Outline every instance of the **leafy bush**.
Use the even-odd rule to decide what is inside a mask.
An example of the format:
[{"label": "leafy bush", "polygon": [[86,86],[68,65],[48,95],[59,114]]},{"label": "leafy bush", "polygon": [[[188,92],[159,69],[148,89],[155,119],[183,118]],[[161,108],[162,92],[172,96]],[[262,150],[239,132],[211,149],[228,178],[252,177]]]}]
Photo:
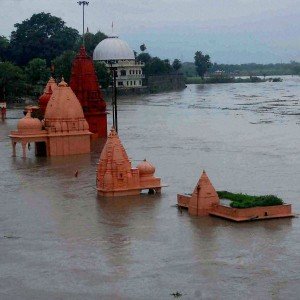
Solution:
[{"label": "leafy bush", "polygon": [[234,208],[247,208],[260,206],[268,206],[281,205],[284,203],[282,199],[278,198],[277,196],[271,195],[257,196],[238,193],[232,193],[225,191],[218,191],[217,193],[221,199],[226,199],[231,200],[230,206]]}]

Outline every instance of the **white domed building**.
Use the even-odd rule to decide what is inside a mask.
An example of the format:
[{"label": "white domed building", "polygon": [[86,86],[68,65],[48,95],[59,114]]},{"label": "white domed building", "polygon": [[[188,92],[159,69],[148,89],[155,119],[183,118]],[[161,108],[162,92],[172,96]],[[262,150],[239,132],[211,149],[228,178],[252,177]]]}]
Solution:
[{"label": "white domed building", "polygon": [[142,79],[144,78],[144,74],[142,72],[142,68],[144,65],[144,63],[135,61],[135,57],[134,52],[125,41],[122,40],[115,36],[113,36],[105,39],[100,42],[95,49],[93,55],[93,59],[96,61],[101,61],[105,63],[108,68],[113,67],[117,68],[117,88],[134,88],[142,86]]}]

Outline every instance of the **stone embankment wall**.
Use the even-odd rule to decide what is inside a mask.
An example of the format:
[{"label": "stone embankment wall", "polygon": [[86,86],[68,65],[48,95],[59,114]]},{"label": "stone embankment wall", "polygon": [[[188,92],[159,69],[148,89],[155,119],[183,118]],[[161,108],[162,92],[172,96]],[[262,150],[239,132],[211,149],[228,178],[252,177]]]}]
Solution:
[{"label": "stone embankment wall", "polygon": [[146,83],[148,87],[150,93],[164,92],[165,91],[178,90],[182,89],[186,87],[185,82],[185,78],[183,74],[170,74],[166,75],[153,75],[148,77]]},{"label": "stone embankment wall", "polygon": [[[145,79],[142,87],[138,87],[122,88],[118,87],[118,95],[122,96],[123,95],[134,95],[154,93],[164,92],[168,91],[184,89],[186,86],[185,82],[185,78],[183,74],[168,74],[166,75],[152,75]],[[111,96],[112,91],[110,87],[102,90],[105,96]]]}]

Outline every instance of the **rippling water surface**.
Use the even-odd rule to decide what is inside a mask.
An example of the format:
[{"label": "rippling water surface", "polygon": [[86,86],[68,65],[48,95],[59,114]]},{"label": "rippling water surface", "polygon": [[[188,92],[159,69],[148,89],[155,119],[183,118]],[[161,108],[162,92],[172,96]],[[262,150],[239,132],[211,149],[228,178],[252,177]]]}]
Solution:
[{"label": "rippling water surface", "polygon": [[[177,193],[191,192],[204,168],[216,188],[255,194],[276,194],[292,204],[297,213],[300,208],[300,77],[286,77],[283,83],[190,85],[183,91],[119,99],[119,134],[134,165],[145,157],[156,166],[156,173],[169,185],[161,195],[129,197],[114,199],[99,198],[95,189],[96,166],[102,145],[101,141],[93,145],[93,152],[89,155],[48,158],[35,158],[32,149],[28,159],[22,159],[20,147],[16,158],[11,157],[11,145],[7,135],[16,125],[22,110],[9,110],[6,122],[0,125],[0,299],[172,299],[171,293],[178,291],[183,294],[182,299],[299,299],[300,287],[300,222],[298,218],[238,224],[210,217],[192,218],[186,213],[180,214],[174,206]],[[74,177],[75,170],[79,170],[79,178]]]}]

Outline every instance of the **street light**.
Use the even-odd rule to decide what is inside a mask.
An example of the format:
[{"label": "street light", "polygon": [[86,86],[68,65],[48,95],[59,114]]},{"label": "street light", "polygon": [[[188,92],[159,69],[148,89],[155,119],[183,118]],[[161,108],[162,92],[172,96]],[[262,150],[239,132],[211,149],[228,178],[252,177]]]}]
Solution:
[{"label": "street light", "polygon": [[85,42],[84,40],[85,24],[85,10],[84,12],[85,6],[88,6],[89,4],[89,2],[87,1],[78,1],[77,3],[81,6],[82,4],[83,8],[83,46]]},{"label": "street light", "polygon": [[118,123],[117,104],[117,67],[113,66],[114,62],[114,60],[110,60],[109,62],[111,74],[112,76],[112,100],[113,118],[113,126],[116,131],[117,133],[118,131]]}]

